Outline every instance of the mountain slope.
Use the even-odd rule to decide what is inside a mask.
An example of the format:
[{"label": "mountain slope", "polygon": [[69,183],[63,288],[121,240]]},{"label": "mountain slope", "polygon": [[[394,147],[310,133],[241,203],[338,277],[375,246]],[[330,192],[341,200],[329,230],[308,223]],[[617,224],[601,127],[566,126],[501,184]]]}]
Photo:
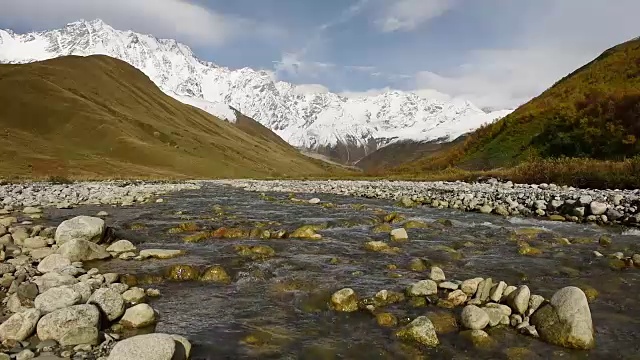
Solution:
[{"label": "mountain slope", "polygon": [[469,169],[487,169],[514,165],[526,159],[558,157],[579,157],[612,160],[618,160],[640,154],[640,69],[640,39],[635,39],[611,48],[595,59],[558,82],[552,87],[498,122],[477,130],[463,143],[439,154],[399,167],[396,171],[409,172],[439,169],[453,165]]},{"label": "mountain slope", "polygon": [[0,125],[3,129],[0,133],[0,175],[12,176],[19,175],[40,177],[48,175],[118,177],[225,177],[324,174],[323,164],[309,160],[262,125],[236,112],[235,123],[221,120],[192,106],[186,105],[166,95],[145,75],[125,62],[105,56],[76,57],[72,56],[22,65],[0,65]]},{"label": "mountain slope", "polygon": [[284,82],[274,81],[271,72],[247,69],[231,70],[196,58],[188,47],[173,40],[158,39],[152,36],[114,29],[100,20],[90,22],[82,21],[72,23],[61,29],[22,35],[0,30],[0,63],[22,63],[68,55],[105,54],[125,61],[144,72],[164,91],[180,100],[222,117],[219,108],[226,104],[259,121],[294,146],[323,153],[343,162],[352,163],[378,148],[398,140],[428,141],[453,139],[505,115],[505,112],[486,113],[467,101],[445,102],[421,98],[415,94],[395,91],[376,96],[348,99],[333,93],[303,93],[297,86]]}]

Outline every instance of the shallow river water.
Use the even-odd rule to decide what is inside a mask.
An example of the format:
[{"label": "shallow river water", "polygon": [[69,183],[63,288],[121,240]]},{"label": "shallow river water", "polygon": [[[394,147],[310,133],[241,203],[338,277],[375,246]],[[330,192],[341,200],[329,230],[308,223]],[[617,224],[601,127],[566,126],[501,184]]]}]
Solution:
[{"label": "shallow river water", "polygon": [[[92,215],[103,209],[108,212],[107,223],[116,229],[118,237],[129,239],[140,248],[185,249],[186,255],[168,260],[123,261],[115,260],[93,264],[101,270],[138,275],[161,275],[174,263],[200,266],[222,265],[234,280],[228,285],[199,282],[173,282],[155,277],[152,285],[163,293],[151,304],[161,315],[156,331],[185,335],[194,343],[194,359],[272,358],[277,359],[575,359],[638,359],[640,347],[640,269],[611,270],[608,259],[596,259],[592,253],[596,249],[606,255],[621,250],[627,256],[640,252],[639,234],[623,229],[495,216],[427,208],[404,209],[386,201],[326,195],[319,196],[324,203],[333,203],[334,207],[291,202],[286,194],[266,194],[275,199],[265,199],[258,194],[228,187],[206,185],[200,190],[186,191],[163,196],[164,202],[131,207],[87,206],[69,210],[52,210],[46,215],[55,223],[76,215]],[[394,329],[380,327],[369,312],[339,313],[326,308],[330,293],[349,286],[361,297],[369,297],[384,289],[402,291],[408,284],[427,278],[428,273],[411,271],[408,264],[414,257],[442,267],[448,279],[464,280],[475,277],[488,277],[514,285],[527,284],[533,293],[549,298],[556,290],[569,285],[594,287],[600,295],[590,304],[596,332],[596,349],[587,352],[567,350],[518,333],[511,328],[487,330],[496,343],[491,348],[476,348],[454,331],[439,335],[441,345],[433,349],[402,343],[394,337]],[[240,239],[207,239],[197,243],[186,243],[183,238],[191,233],[171,234],[167,230],[187,221],[193,221],[206,231],[221,227],[255,227],[256,222],[269,223],[269,228],[292,230],[303,224],[325,224],[329,228],[319,231],[323,240],[281,239],[276,240]],[[419,220],[430,224],[429,228],[408,230],[410,241],[397,244],[401,251],[395,255],[367,251],[363,245],[370,240],[388,240],[388,233],[373,233],[373,227],[380,224],[381,210],[399,212],[409,220]],[[461,308],[445,309],[432,305],[417,307],[405,302],[386,309],[401,319],[442,312],[459,315]],[[255,261],[240,258],[233,248],[237,245],[270,245],[277,253],[273,258]],[[539,256],[523,256],[518,253],[518,240],[524,240],[543,251]],[[603,249],[596,240],[604,234],[612,236],[613,246]],[[558,238],[568,238],[572,245],[561,245]],[[297,198],[308,199],[319,195],[296,194]],[[546,229],[540,234],[530,228]],[[221,205],[224,213],[213,209]]]}]

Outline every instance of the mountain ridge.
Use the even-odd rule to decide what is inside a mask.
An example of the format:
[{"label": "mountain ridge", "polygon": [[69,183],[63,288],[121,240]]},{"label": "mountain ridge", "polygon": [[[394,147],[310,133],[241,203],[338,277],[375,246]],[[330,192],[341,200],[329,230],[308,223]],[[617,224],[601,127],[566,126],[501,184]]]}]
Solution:
[{"label": "mountain ridge", "polygon": [[172,96],[220,116],[229,111],[224,104],[255,119],[272,130],[293,146],[326,154],[345,162],[354,162],[381,147],[398,140],[428,141],[453,139],[507,114],[509,110],[487,113],[467,101],[446,102],[422,98],[410,92],[392,91],[380,95],[356,98],[346,98],[334,93],[299,93],[297,85],[275,80],[268,71],[245,68],[234,70],[198,59],[189,47],[171,39],[162,39],[130,31],[119,31],[98,19],[91,21],[76,21],[60,29],[22,34],[0,30],[0,63],[23,63],[66,55],[85,55],[101,54],[111,56],[127,62],[142,71],[164,91]]}]

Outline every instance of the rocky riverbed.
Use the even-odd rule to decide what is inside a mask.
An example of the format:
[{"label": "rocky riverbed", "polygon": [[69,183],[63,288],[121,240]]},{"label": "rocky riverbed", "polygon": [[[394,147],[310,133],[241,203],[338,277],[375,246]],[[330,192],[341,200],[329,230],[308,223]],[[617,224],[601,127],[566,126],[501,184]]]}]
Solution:
[{"label": "rocky riverbed", "polygon": [[[160,189],[133,205],[119,206],[124,201],[107,201],[57,208],[59,201],[43,194],[44,203],[17,203],[15,197],[0,217],[2,323],[0,333],[5,358],[150,359],[286,358],[291,359],[401,359],[430,358],[453,359],[632,358],[640,348],[640,294],[640,249],[637,229],[581,223],[548,221],[543,217],[525,219],[417,205],[419,195],[398,194],[391,200],[320,193],[316,182],[311,193],[299,182],[233,182],[234,187],[225,182],[198,182]],[[632,192],[622,192],[621,207],[633,206]],[[269,192],[269,184],[281,186]]]},{"label": "rocky riverbed", "polygon": [[640,227],[640,190],[600,190],[580,189],[552,184],[515,184],[511,182],[501,182],[496,179],[489,179],[476,183],[452,182],[363,181],[281,181],[232,180],[215,182],[242,188],[249,191],[261,192],[310,193],[324,193],[399,201],[399,205],[407,207],[426,206],[442,209],[447,208],[505,216],[534,216],[557,221],[590,222],[609,224],[613,223]]}]

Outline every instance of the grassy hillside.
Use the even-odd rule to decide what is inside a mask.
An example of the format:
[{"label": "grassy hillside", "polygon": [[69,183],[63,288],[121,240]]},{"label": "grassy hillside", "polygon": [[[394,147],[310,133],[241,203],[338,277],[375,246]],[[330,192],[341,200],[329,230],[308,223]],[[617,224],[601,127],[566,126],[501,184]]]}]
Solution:
[{"label": "grassy hillside", "polygon": [[470,170],[484,170],[514,166],[525,161],[543,161],[542,159],[567,157],[619,161],[640,155],[640,61],[640,40],[633,40],[610,49],[594,60],[561,80],[549,89],[500,121],[477,130],[462,143],[444,151],[401,166],[395,169],[396,173],[417,173],[445,169],[452,166]]},{"label": "grassy hillside", "polygon": [[0,177],[43,177],[50,176],[87,177],[201,178],[218,177],[245,177],[322,175],[331,170],[327,164],[305,157],[266,128],[248,117],[240,116],[236,124],[229,123],[193,107],[183,104],[164,94],[141,72],[124,62],[104,56],[66,57],[24,65],[0,65],[0,160]]}]

